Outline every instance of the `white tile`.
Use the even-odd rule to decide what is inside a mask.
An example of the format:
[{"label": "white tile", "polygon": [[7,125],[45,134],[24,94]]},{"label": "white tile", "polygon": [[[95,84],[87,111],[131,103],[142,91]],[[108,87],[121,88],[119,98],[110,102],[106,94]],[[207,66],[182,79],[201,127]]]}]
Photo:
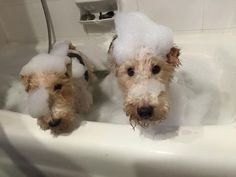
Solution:
[{"label": "white tile", "polygon": [[2,24],[1,17],[0,20],[0,47],[4,45],[7,41],[6,37]]},{"label": "white tile", "polygon": [[87,35],[82,24],[79,22],[80,18],[80,12],[74,0],[61,0],[57,1],[49,1],[48,4],[50,11],[55,31],[57,37],[60,38],[65,38],[69,37],[70,38],[74,38],[78,39]]},{"label": "white tile", "polygon": [[[0,12],[0,16],[2,17],[4,27],[6,30],[7,34],[6,34],[9,41],[24,42],[33,42],[38,41],[47,40],[47,29],[44,15],[42,7],[40,1],[36,2],[33,0],[34,3],[29,3],[31,1],[26,1],[27,3],[20,3],[12,5],[6,5],[6,3]],[[83,26],[79,22],[80,15],[79,10],[76,5],[74,0],[52,0],[48,1],[47,0],[57,39],[70,39],[74,38],[79,40],[80,37],[86,36]]]},{"label": "white tile", "polygon": [[204,19],[203,28],[206,29],[214,29],[227,28],[231,28],[236,26],[236,1],[234,0],[205,0],[204,15]]},{"label": "white tile", "polygon": [[138,4],[139,10],[143,12],[149,16],[158,23],[166,25],[170,27],[174,30],[200,30],[202,27],[202,20],[203,4],[203,0],[150,0],[138,0]]},{"label": "white tile", "polygon": [[[41,1],[37,0],[0,0],[0,4],[1,6],[8,5],[18,5],[28,3],[38,3]],[[59,1],[57,0],[46,0],[47,2],[50,1]]]},{"label": "white tile", "polygon": [[119,0],[119,5],[120,5],[119,9],[120,8],[119,10],[123,12],[137,11],[138,10],[137,1],[138,0]]},{"label": "white tile", "polygon": [[0,16],[2,17],[2,21],[4,28],[6,32],[7,38],[10,41],[14,41],[29,42],[36,41],[41,38],[46,38],[46,25],[43,12],[40,3],[33,3],[29,4],[23,4],[11,6],[4,6],[0,12]]},{"label": "white tile", "polygon": [[0,0],[0,5],[15,5],[27,3],[33,3],[38,1],[36,0]]},{"label": "white tile", "polygon": [[[1,16],[0,17],[0,47],[2,47],[7,41],[6,35],[3,27],[3,24]],[[0,6],[0,12],[2,10],[2,6]]]}]

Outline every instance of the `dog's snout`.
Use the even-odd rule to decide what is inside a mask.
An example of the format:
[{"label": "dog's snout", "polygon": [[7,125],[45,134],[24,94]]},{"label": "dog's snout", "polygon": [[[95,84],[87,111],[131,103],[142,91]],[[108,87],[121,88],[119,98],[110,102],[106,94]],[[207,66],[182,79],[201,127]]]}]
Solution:
[{"label": "dog's snout", "polygon": [[145,106],[147,107],[143,107],[137,108],[137,112],[139,116],[145,119],[146,119],[150,118],[153,114],[153,107],[151,106]]},{"label": "dog's snout", "polygon": [[61,119],[53,119],[49,121],[48,124],[50,127],[54,127],[58,126],[61,122]]}]

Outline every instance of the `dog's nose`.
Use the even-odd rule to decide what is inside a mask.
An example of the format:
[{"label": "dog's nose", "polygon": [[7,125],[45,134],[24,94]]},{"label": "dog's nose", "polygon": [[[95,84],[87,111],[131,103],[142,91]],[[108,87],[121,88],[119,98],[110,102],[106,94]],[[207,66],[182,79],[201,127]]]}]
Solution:
[{"label": "dog's nose", "polygon": [[139,116],[145,119],[146,119],[150,118],[153,114],[153,107],[151,106],[145,106],[147,107],[143,107],[137,108],[137,112]]},{"label": "dog's nose", "polygon": [[50,127],[54,127],[58,126],[61,122],[61,119],[53,119],[49,121],[48,124]]}]

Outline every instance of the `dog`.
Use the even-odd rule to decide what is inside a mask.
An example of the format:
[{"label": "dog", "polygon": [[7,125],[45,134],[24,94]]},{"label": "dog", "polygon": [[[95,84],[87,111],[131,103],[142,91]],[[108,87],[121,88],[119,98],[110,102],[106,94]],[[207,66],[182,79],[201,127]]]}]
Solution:
[{"label": "dog", "polygon": [[116,28],[116,34],[111,43],[108,52],[108,60],[110,64],[109,67],[112,74],[116,77],[118,85],[123,94],[123,107],[124,111],[129,118],[130,124],[134,127],[139,124],[142,127],[146,127],[153,122],[158,122],[166,118],[166,116],[170,109],[169,96],[169,85],[171,82],[176,70],[181,64],[179,59],[180,53],[180,49],[176,46],[174,46],[172,33],[170,29],[163,26],[157,25],[153,22],[145,15],[137,12],[132,12],[130,13],[118,14],[115,20]]},{"label": "dog", "polygon": [[69,42],[66,41],[56,44],[49,54],[39,54],[35,56],[25,65],[23,67],[19,75],[20,75],[19,82],[15,82],[8,92],[6,101],[5,108],[11,110],[16,110],[20,112],[27,113],[36,118],[39,126],[44,130],[51,129],[53,133],[69,132],[75,128],[75,113],[88,112],[93,102],[93,99],[90,87],[93,79],[92,66],[86,56],[80,52]]}]

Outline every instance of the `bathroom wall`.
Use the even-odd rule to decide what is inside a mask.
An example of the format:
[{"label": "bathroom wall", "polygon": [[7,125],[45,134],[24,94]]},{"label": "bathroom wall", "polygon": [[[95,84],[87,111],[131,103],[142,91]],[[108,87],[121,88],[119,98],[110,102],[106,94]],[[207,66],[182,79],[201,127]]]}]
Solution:
[{"label": "bathroom wall", "polygon": [[[0,17],[0,48],[7,42],[5,33],[3,28],[1,16]],[[1,10],[1,5],[0,7],[0,12]]]},{"label": "bathroom wall", "polygon": [[[120,10],[125,12],[138,10],[145,13],[157,22],[171,27],[175,31],[194,31],[211,30],[234,29],[236,28],[236,0],[173,0],[175,1],[167,0],[119,0]],[[2,24],[6,32],[7,41],[28,42],[47,40],[47,34],[44,16],[40,0],[0,0],[0,6],[2,9],[0,12],[0,16],[2,20]],[[55,30],[56,35],[58,40],[63,39],[79,39],[90,38],[95,35],[100,36],[95,33],[87,35],[87,34],[83,26],[79,22],[79,18],[80,14],[79,9],[76,5],[75,0],[47,0]]]},{"label": "bathroom wall", "polygon": [[39,0],[10,0],[12,1],[4,0],[0,0],[0,5],[2,9],[0,12],[0,17],[1,17],[3,21],[3,25],[6,30],[6,36],[8,41],[13,42],[11,41],[22,42],[34,42],[40,40],[46,40],[47,35],[46,30],[46,26],[42,8]]},{"label": "bathroom wall", "polygon": [[0,20],[0,49],[6,42],[6,37],[1,24],[1,18]]},{"label": "bathroom wall", "polygon": [[175,1],[167,0],[146,0],[148,1],[141,0],[137,0],[139,10],[145,13],[152,18],[157,22],[170,26],[174,30],[178,31],[197,30],[197,31],[202,30],[212,30],[227,29],[231,29],[236,27],[236,0],[173,0]]},{"label": "bathroom wall", "polygon": [[[45,18],[40,0],[10,0],[12,1],[4,0],[0,0],[0,6],[3,8],[0,12],[0,17],[2,17],[4,26],[7,30],[6,36],[9,41],[26,42],[33,42],[38,41],[47,40],[47,34]],[[65,38],[77,38],[87,36],[82,26],[79,22],[79,10],[76,5],[74,0],[47,0],[55,30],[56,35],[58,39]]]}]

